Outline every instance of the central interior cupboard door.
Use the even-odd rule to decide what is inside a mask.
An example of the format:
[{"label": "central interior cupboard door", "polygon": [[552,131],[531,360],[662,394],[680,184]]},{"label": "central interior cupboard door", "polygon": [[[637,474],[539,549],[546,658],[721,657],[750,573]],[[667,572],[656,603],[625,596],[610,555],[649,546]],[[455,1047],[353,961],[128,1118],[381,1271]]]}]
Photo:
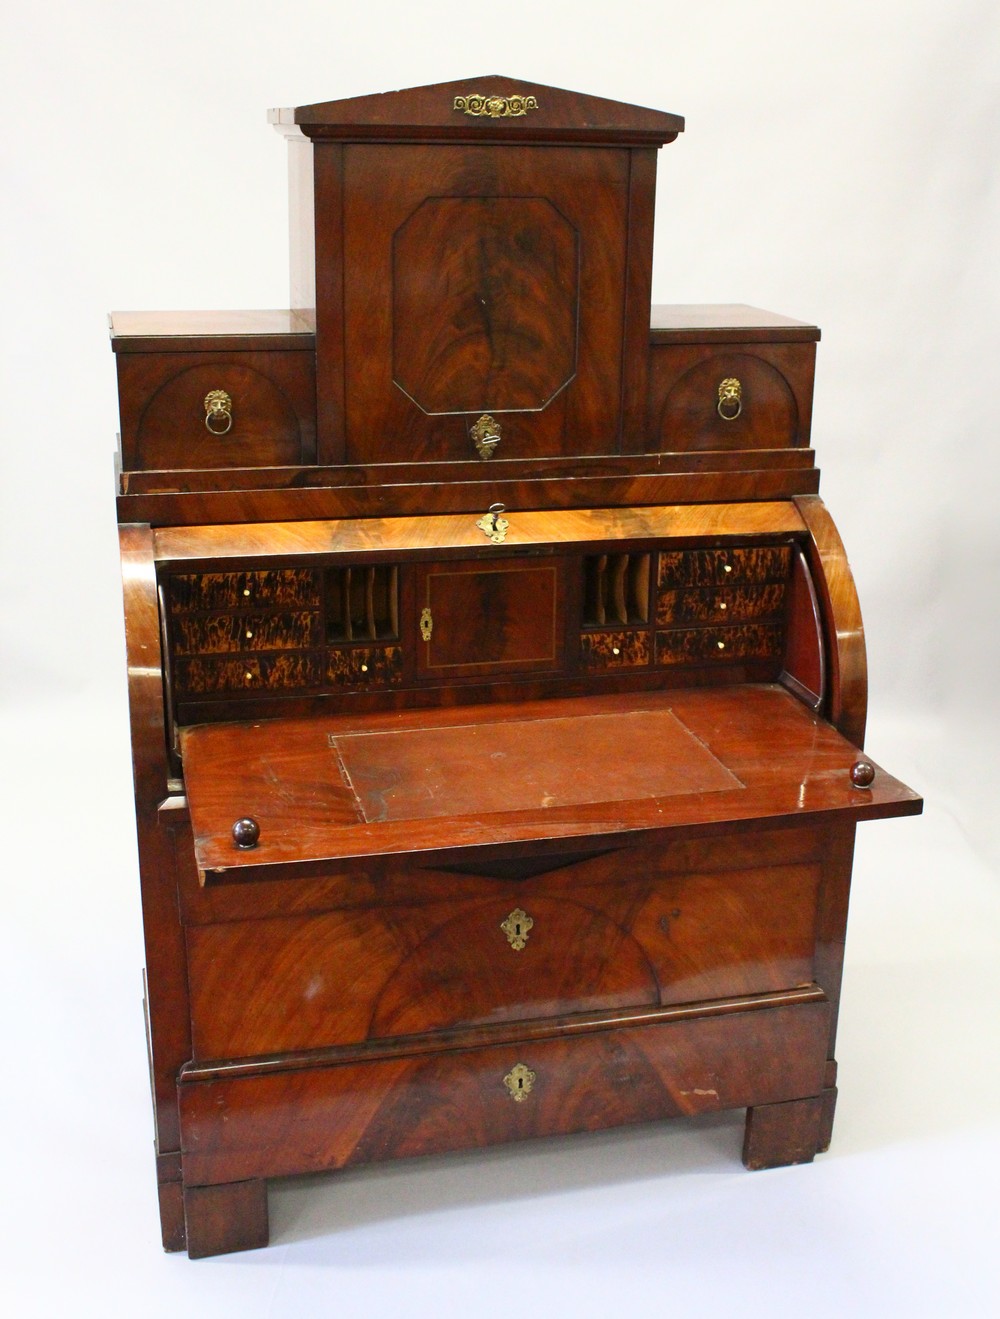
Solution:
[{"label": "central interior cupboard door", "polygon": [[417,566],[417,596],[421,611],[421,641],[417,643],[417,671],[420,678],[454,682],[498,675],[558,671],[563,664],[565,643],[565,585],[567,561],[561,557],[532,560],[462,561]]},{"label": "central interior cupboard door", "polygon": [[541,147],[357,145],[344,150],[344,250],[346,458],[349,463],[480,460],[471,429],[484,414],[500,425],[495,457],[522,458],[616,452],[620,413],[629,173],[628,150]]}]

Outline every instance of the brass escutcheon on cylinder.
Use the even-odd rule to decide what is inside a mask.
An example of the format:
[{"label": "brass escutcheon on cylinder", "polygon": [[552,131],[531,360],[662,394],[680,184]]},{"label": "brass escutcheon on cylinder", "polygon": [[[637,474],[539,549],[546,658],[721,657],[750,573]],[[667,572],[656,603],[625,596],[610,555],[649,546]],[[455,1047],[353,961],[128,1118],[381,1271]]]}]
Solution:
[{"label": "brass escutcheon on cylinder", "polygon": [[476,521],[476,526],[494,543],[502,543],[505,539],[509,524],[508,520],[501,516],[506,506],[502,503],[496,503],[491,505],[487,513],[481,518]]},{"label": "brass escutcheon on cylinder", "polygon": [[209,391],[204,400],[205,416],[205,426],[211,434],[218,436],[226,435],[231,429],[233,424],[232,407],[232,399],[226,391],[219,389]]},{"label": "brass escutcheon on cylinder", "polygon": [[721,381],[718,387],[718,395],[717,410],[720,417],[727,422],[735,420],[740,416],[742,409],[742,388],[740,380],[734,376]]}]

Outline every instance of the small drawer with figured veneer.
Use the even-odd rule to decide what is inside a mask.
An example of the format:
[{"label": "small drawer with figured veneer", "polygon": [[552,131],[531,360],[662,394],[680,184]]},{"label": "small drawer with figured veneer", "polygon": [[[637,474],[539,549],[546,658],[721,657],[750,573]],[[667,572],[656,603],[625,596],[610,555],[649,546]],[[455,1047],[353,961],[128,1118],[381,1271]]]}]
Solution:
[{"label": "small drawer with figured veneer", "polygon": [[748,660],[778,660],[783,652],[783,627],[776,625],[745,624],[718,628],[675,629],[655,633],[655,665],[660,666],[688,665]]},{"label": "small drawer with figured veneer", "polygon": [[175,655],[219,654],[223,653],[311,649],[319,644],[321,631],[318,611],[303,611],[294,613],[203,615],[180,615],[173,620],[171,628]]},{"label": "small drawer with figured veneer", "polygon": [[742,583],[785,582],[789,576],[792,558],[791,545],[776,546],[746,546],[729,549],[692,549],[659,553],[658,592],[676,588],[731,586]]},{"label": "small drawer with figured veneer", "polygon": [[178,693],[185,695],[212,695],[221,693],[304,689],[318,686],[322,678],[321,666],[317,655],[290,652],[286,654],[229,659],[201,658],[179,659],[175,666],[175,682]]},{"label": "small drawer with figured veneer", "polygon": [[175,574],[168,579],[167,590],[168,609],[172,615],[208,610],[254,608],[265,606],[288,608],[318,607],[320,603],[320,573],[303,567],[239,572],[214,572],[194,574]]},{"label": "small drawer with figured veneer", "polygon": [[731,588],[680,590],[667,590],[659,592],[656,609],[656,623],[662,626],[687,623],[724,624],[746,621],[775,619],[781,616],[785,604],[786,588],[785,583],[770,583],[759,586],[740,586]]},{"label": "small drawer with figured veneer", "polygon": [[596,672],[643,667],[650,663],[650,644],[649,635],[647,631],[624,632],[595,632],[584,632],[581,636],[581,667],[587,671]]},{"label": "small drawer with figured veneer", "polygon": [[328,686],[338,689],[374,689],[401,686],[403,679],[403,662],[402,647],[397,646],[331,648],[327,653],[325,669],[325,681]]},{"label": "small drawer with figured veneer", "polygon": [[118,370],[123,469],[128,470],[156,470],[246,468],[296,465],[316,460],[314,357],[311,351],[219,352],[118,352]]}]

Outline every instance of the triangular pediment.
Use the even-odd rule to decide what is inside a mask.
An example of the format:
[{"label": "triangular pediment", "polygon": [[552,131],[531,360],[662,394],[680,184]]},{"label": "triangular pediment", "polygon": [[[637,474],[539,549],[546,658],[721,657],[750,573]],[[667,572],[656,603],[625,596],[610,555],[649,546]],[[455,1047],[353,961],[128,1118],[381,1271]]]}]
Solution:
[{"label": "triangular pediment", "polygon": [[673,140],[685,125],[682,116],[496,74],[371,95],[329,101],[271,112],[270,119],[278,128],[297,129],[310,137],[367,140],[373,139],[426,141],[474,138],[558,142],[605,142],[657,145]]}]

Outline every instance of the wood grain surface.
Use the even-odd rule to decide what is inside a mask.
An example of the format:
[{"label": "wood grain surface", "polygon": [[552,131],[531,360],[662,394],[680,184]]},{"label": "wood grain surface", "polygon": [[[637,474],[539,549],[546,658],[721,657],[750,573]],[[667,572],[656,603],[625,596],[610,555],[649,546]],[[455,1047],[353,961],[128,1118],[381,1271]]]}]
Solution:
[{"label": "wood grain surface", "polygon": [[[154,531],[155,556],[160,563],[206,560],[245,559],[316,554],[398,554],[401,549],[434,551],[474,548],[496,558],[501,547],[491,546],[471,516],[455,515],[290,522],[286,523],[248,522],[238,525],[161,527]],[[739,537],[804,533],[804,520],[791,501],[765,501],[757,503],[674,505],[631,508],[555,509],[504,513],[509,523],[503,551],[549,544],[572,543],[582,546],[616,540],[659,539],[669,537]],[[709,580],[726,584],[721,565]]]},{"label": "wood grain surface", "polygon": [[[377,1061],[310,1067],[200,1081],[193,1069],[182,1074],[180,1087],[185,1181],[196,1184],[319,1171],[351,1164],[508,1142],[528,1138],[772,1102],[819,1093],[823,1083],[829,1004],[807,1000],[786,1006],[766,1006],[676,1020],[651,1014],[648,1024],[633,1019],[623,1028],[465,1049],[405,1052]],[[503,1078],[520,1063],[536,1074],[532,1090],[524,1102],[513,1102]]]},{"label": "wood grain surface", "polygon": [[[879,769],[871,789],[857,790],[848,777],[858,750],[779,687],[739,686],[435,711],[403,711],[380,715],[201,726],[182,730],[182,749],[199,869],[205,872],[282,867],[292,876],[296,863],[407,851],[430,851],[560,837],[605,837],[646,830],[668,831],[741,821],[783,820],[790,823],[836,815],[853,820],[919,812],[922,803],[916,795]],[[449,747],[448,761],[461,764],[466,758],[471,729],[539,720],[541,739],[553,720],[606,718],[591,773],[612,783],[629,765],[628,719],[638,713],[659,714],[669,710],[699,747],[681,762],[694,772],[706,749],[733,778],[724,785],[570,805],[529,804],[515,779],[509,782],[505,808],[452,815],[366,821],[357,796],[342,774],[330,740],[378,734],[432,731]],[[247,814],[259,819],[261,843],[249,853],[235,850],[230,834],[232,823]],[[420,781],[424,795],[446,791],[443,765],[433,764]],[[552,738],[544,756],[560,767],[561,746]],[[403,772],[398,780],[406,792],[417,790]],[[502,762],[492,762],[492,773],[502,773]]]}]

